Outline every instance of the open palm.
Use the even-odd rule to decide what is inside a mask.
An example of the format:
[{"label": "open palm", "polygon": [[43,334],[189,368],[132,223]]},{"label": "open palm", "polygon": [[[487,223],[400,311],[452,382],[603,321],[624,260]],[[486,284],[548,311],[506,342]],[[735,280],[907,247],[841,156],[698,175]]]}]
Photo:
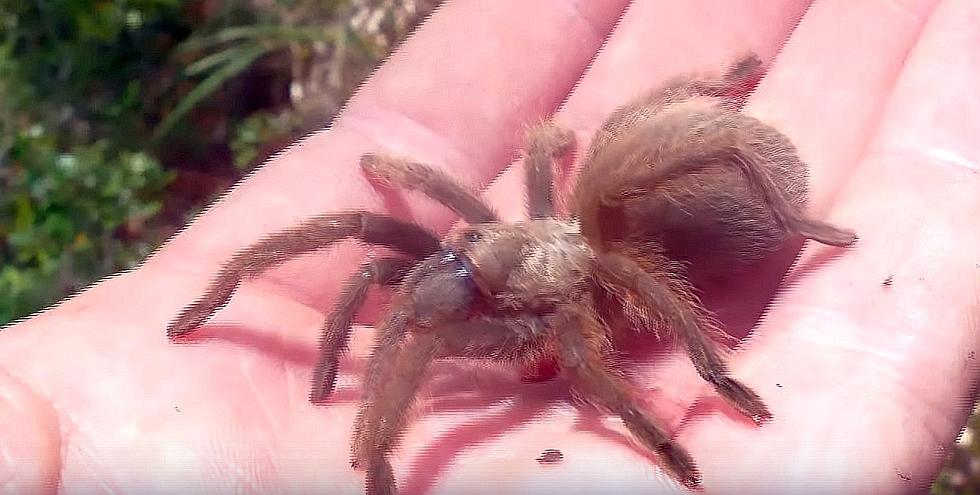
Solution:
[{"label": "open palm", "polygon": [[[236,249],[317,213],[353,208],[396,211],[440,233],[454,222],[448,210],[414,195],[382,198],[358,172],[357,157],[366,151],[384,151],[438,164],[475,188],[492,181],[485,195],[509,219],[523,215],[521,173],[500,170],[514,158],[525,126],[547,116],[571,93],[555,118],[585,140],[610,110],[670,75],[695,70],[717,71],[748,50],[775,62],[745,110],[790,135],[811,167],[811,215],[857,230],[862,240],[847,252],[808,245],[784,277],[799,245],[726,287],[714,287],[704,298],[735,336],[746,337],[731,358],[732,372],[766,399],[775,419],[759,428],[726,411],[681,352],[631,352],[631,375],[646,392],[645,405],[697,459],[709,493],[900,493],[928,486],[972,405],[977,345],[978,171],[980,123],[968,117],[980,110],[980,64],[972,54],[980,41],[980,7],[966,0],[881,2],[877,1],[705,1],[697,11],[688,2],[634,2],[620,20],[626,1],[481,2],[450,1],[365,85],[329,131],[312,136],[267,164],[137,270],[112,278],[51,310],[0,332],[0,481],[13,492],[292,492],[359,493],[364,478],[348,466],[351,426],[358,396],[357,382],[374,333],[359,326],[334,396],[326,406],[309,405],[308,390],[320,324],[341,284],[366,252],[352,243],[296,260],[242,286],[228,305],[188,343],[170,344],[163,333],[169,319],[203,291],[211,275]],[[657,493],[683,490],[657,469],[657,458],[632,445],[620,422],[571,401],[564,380],[523,384],[512,369],[448,361],[435,366],[419,412],[393,461],[403,493]],[[534,461],[548,447],[562,451],[564,461],[552,466]]]}]

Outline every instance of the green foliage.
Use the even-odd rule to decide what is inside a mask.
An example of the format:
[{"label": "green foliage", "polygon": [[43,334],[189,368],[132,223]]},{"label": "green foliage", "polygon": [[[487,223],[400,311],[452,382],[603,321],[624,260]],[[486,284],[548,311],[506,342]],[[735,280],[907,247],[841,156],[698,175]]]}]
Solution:
[{"label": "green foliage", "polygon": [[[182,182],[189,195],[180,199],[170,183],[179,167],[186,167],[213,185],[224,183],[297,136],[324,124],[357,82],[387,52],[349,25],[352,10],[358,8],[350,1],[282,0],[263,10],[247,0],[216,3],[177,0],[0,0],[0,165],[0,325],[33,312],[106,275],[134,265],[167,233],[181,223],[180,212],[196,209],[201,201],[197,178]],[[319,98],[300,113],[288,95],[266,91],[264,104],[238,97],[264,89],[248,80],[252,70],[264,63],[279,80],[299,84],[301,94]],[[235,162],[222,177],[208,169],[220,167],[222,160]],[[158,215],[165,202],[178,204],[165,220]],[[318,83],[326,73],[331,81],[326,87]]]},{"label": "green foliage", "polygon": [[294,111],[284,111],[279,113],[257,112],[247,118],[236,128],[234,137],[230,144],[234,157],[234,165],[241,170],[248,170],[263,158],[270,143],[276,143],[302,132],[304,128],[303,121]]},{"label": "green foliage", "polygon": [[144,136],[154,120],[142,111],[148,91],[155,90],[149,79],[165,62],[165,48],[187,32],[180,22],[178,0],[52,1],[25,2],[4,0],[0,4],[0,25],[4,26],[0,46],[0,143],[0,324],[33,312],[107,274],[136,264],[152,246],[137,238],[143,224],[161,209],[163,189],[171,177],[144,147]]},{"label": "green foliage", "polygon": [[980,451],[980,415],[976,406],[973,413],[969,419],[959,441],[954,445],[945,465],[938,478],[933,485],[930,494],[935,495],[980,495]]},{"label": "green foliage", "polygon": [[193,37],[179,47],[180,51],[190,52],[214,49],[212,53],[207,54],[187,66],[183,73],[188,76],[207,75],[188,94],[183,97],[178,105],[164,120],[156,130],[155,137],[159,139],[167,135],[177,123],[206,98],[217,90],[226,82],[240,75],[261,57],[282,49],[294,42],[334,41],[338,36],[338,29],[315,27],[292,27],[281,25],[252,25],[227,27],[213,34]]},{"label": "green foliage", "polygon": [[[21,91],[20,98],[4,104],[21,111],[24,119],[49,123],[49,132],[57,132],[70,141],[88,141],[102,133],[109,133],[118,139],[138,136],[149,123],[140,119],[145,96],[157,89],[147,83],[164,63],[170,46],[187,35],[189,27],[180,20],[179,0],[118,0],[110,1],[55,0],[27,2],[13,0],[1,0],[5,35],[2,43],[6,61],[5,82]],[[84,123],[93,127],[65,127]]]},{"label": "green foliage", "polygon": [[[252,69],[263,60],[282,59],[269,65],[285,82],[302,75],[315,82],[321,75],[292,70],[333,55],[333,59],[358,65],[354,78],[374,65],[385,53],[368,53],[370,46],[347,24],[353,4],[347,1],[283,0],[264,10],[245,0],[216,3],[173,0],[0,0],[0,161],[0,325],[33,312],[106,275],[136,264],[165,233],[183,221],[176,212],[163,222],[157,214],[176,191],[167,187],[176,174],[165,169],[184,166],[199,170],[216,165],[214,155],[235,161],[225,174],[245,170],[294,137],[323,124],[328,115],[295,112],[287,95],[266,94],[267,103],[241,105],[240,91],[262,91],[261,87],[243,85]],[[184,211],[196,208],[201,198],[174,200]],[[211,184],[235,179],[205,173]],[[338,75],[344,64],[327,65]]]},{"label": "green foliage", "polygon": [[42,305],[77,289],[105,274],[135,264],[152,249],[150,244],[129,241],[119,233],[139,230],[139,225],[157,213],[162,204],[158,197],[169,176],[153,158],[142,152],[113,150],[109,142],[102,140],[90,145],[76,145],[66,152],[58,150],[55,137],[38,125],[17,136],[9,152],[9,163],[0,177],[0,209],[3,267],[0,271],[0,320],[5,321],[27,314]]}]

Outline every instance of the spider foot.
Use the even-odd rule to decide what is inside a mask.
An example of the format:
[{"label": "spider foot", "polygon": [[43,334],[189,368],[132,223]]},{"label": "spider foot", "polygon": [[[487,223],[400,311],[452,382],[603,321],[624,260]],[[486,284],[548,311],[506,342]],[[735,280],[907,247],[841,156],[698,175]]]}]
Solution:
[{"label": "spider foot", "polygon": [[827,223],[815,221],[807,221],[798,226],[797,231],[805,237],[827,245],[838,247],[847,247],[856,243],[858,239],[857,235],[853,230],[837,228]]},{"label": "spider foot", "polygon": [[741,413],[752,420],[755,424],[760,426],[766,423],[772,419],[772,415],[768,408],[757,394],[747,386],[734,379],[727,377],[723,377],[717,381],[716,388],[730,404],[734,407]]},{"label": "spider foot", "polygon": [[311,382],[310,397],[311,404],[322,404],[326,402],[333,393],[336,381],[337,371],[336,365],[331,368],[318,368],[314,370],[314,374]]},{"label": "spider foot", "polygon": [[680,446],[672,442],[668,442],[660,445],[657,450],[662,459],[665,469],[673,476],[688,488],[696,488],[700,486],[702,477],[692,457]]},{"label": "spider foot", "polygon": [[168,325],[166,330],[168,338],[172,340],[178,339],[194,331],[206,321],[210,316],[211,312],[197,305],[191,305],[184,310],[173,320]]},{"label": "spider foot", "polygon": [[367,175],[369,179],[384,187],[391,188],[400,188],[408,190],[415,190],[423,187],[427,180],[431,180],[435,172],[427,166],[399,158],[373,153],[362,154],[359,164],[363,172]]}]

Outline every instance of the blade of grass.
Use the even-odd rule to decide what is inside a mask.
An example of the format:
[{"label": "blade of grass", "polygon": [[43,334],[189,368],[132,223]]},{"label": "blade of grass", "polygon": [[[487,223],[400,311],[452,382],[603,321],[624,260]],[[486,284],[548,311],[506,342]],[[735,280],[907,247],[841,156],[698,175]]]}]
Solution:
[{"label": "blade of grass", "polygon": [[278,41],[273,43],[250,43],[245,45],[237,46],[225,49],[204,57],[188,65],[184,70],[184,74],[191,76],[196,76],[204,73],[219,65],[229,63],[235,59],[246,56],[260,46],[264,46],[269,52],[287,44],[285,41]]},{"label": "blade of grass", "polygon": [[212,35],[203,37],[191,38],[181,44],[177,51],[192,51],[210,47],[231,41],[245,39],[273,39],[287,41],[305,41],[332,40],[342,35],[341,30],[336,27],[293,27],[278,25],[257,25],[255,26],[238,26],[223,29]]},{"label": "blade of grass", "polygon": [[169,133],[178,122],[203,100],[216,90],[225,82],[243,72],[260,57],[269,52],[270,48],[262,45],[256,45],[240,54],[238,58],[231,59],[222,67],[216,70],[201,82],[183,98],[170,114],[164,119],[154,132],[153,140],[157,142]]}]

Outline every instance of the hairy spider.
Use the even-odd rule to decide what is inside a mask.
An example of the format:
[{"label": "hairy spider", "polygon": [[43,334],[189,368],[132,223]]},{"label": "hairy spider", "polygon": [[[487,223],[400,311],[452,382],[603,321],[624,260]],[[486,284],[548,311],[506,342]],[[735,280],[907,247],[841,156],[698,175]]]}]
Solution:
[{"label": "hairy spider", "polygon": [[649,329],[661,326],[676,332],[700,375],[736,409],[761,425],[771,415],[757,393],[730,375],[711,337],[713,322],[692,291],[688,277],[695,273],[723,273],[772,253],[792,234],[837,247],[855,243],[856,234],[804,216],[806,169],[789,140],[772,127],[739,112],[747,94],[762,75],[761,61],[748,55],[719,77],[681,76],[617,109],[600,128],[583,158],[583,167],[572,201],[572,218],[557,218],[552,197],[552,164],[573,148],[571,133],[549,123],[531,129],[525,160],[529,220],[517,223],[502,223],[490,207],[447,175],[421,163],[378,155],[365,155],[360,162],[367,175],[393,186],[420,191],[458,213],[469,225],[454,229],[442,242],[420,227],[372,212],[354,211],[318,216],[290,229],[269,235],[236,255],[222,267],[202,298],[188,306],[168,327],[169,337],[190,333],[228,301],[238,284],[290,259],[348,238],[393,248],[404,256],[367,261],[348,281],[324,327],[319,360],[313,374],[311,401],[322,402],[334,391],[339,355],[347,345],[354,317],[372,283],[397,288],[384,320],[363,381],[363,402],[356,420],[352,465],[365,470],[369,494],[394,494],[395,482],[389,460],[430,362],[441,357],[475,357],[514,360],[555,359],[579,396],[621,417],[626,427],[643,446],[658,454],[667,470],[688,486],[698,485],[701,477],[691,456],[637,405],[634,389],[611,362],[613,326],[622,321]]}]

